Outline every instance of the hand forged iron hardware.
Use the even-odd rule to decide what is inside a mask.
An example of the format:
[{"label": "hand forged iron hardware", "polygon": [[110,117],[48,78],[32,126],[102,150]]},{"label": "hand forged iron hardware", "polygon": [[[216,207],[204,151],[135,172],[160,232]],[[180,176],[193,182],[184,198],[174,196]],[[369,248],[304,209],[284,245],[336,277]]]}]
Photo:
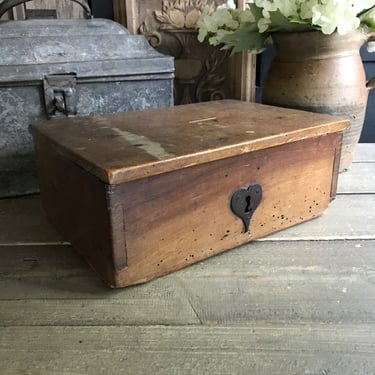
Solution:
[{"label": "hand forged iron hardware", "polygon": [[262,199],[262,187],[257,183],[252,183],[247,189],[243,188],[236,190],[233,194],[231,198],[231,209],[233,213],[241,219],[244,225],[243,233],[248,232],[251,219],[256,209],[259,205]]}]

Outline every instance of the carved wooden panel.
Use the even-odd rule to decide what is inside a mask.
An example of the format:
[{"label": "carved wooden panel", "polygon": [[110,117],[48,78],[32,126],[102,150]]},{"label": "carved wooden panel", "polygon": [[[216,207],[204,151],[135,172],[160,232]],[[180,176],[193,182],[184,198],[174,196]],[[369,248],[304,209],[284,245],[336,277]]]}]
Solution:
[{"label": "carved wooden panel", "polygon": [[[237,55],[231,58],[227,52],[202,43],[197,40],[196,22],[205,6],[212,4],[217,6],[223,4],[226,0],[114,0],[114,10],[115,20],[126,26],[131,33],[142,33],[153,47],[162,53],[174,56],[175,60],[175,104],[181,104],[227,98],[234,98],[253,101],[255,90],[254,80],[255,74],[255,58],[247,54]],[[236,5],[241,8],[245,6],[245,0],[239,0]]]},{"label": "carved wooden panel", "polygon": [[[26,3],[22,5],[15,7],[4,15],[1,19],[9,19],[13,20],[24,19],[26,18],[26,13],[30,10],[51,10],[50,15],[55,14],[56,18],[84,18],[84,13],[82,9],[79,5],[75,3],[70,0],[34,0]],[[2,1],[0,0],[0,4]]]}]

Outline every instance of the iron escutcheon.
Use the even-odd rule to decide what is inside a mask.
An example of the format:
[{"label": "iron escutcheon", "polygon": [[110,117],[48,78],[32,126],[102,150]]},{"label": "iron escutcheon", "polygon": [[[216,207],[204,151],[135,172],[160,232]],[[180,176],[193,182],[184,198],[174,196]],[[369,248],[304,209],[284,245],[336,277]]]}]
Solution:
[{"label": "iron escutcheon", "polygon": [[241,188],[235,191],[232,195],[230,204],[232,212],[241,219],[244,225],[243,234],[249,231],[250,222],[253,215],[255,211],[259,205],[262,199],[262,189],[261,185],[257,183],[253,183],[247,188]]}]

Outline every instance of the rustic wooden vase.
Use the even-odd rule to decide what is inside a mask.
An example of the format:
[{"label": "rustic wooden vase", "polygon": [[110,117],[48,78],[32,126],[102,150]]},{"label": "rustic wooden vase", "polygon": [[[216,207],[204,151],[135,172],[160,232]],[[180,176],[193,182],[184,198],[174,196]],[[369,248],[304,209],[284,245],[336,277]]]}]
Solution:
[{"label": "rustic wooden vase", "polygon": [[366,42],[374,39],[374,35],[356,31],[343,36],[336,33],[329,35],[325,35],[317,31],[297,33],[276,33],[272,35],[276,51],[276,55],[270,67],[266,80],[262,99],[263,103],[273,105],[329,114],[349,118],[350,122],[349,128],[344,132],[342,155],[340,161],[340,172],[348,169],[352,161],[356,145],[359,140],[363,125],[369,90],[375,86],[375,79],[370,80],[367,84],[363,64],[359,52],[361,46]]}]

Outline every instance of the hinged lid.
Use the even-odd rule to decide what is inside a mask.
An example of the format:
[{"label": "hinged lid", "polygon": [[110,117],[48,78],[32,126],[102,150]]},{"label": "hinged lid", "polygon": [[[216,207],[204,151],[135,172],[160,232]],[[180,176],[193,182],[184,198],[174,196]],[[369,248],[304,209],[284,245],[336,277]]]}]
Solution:
[{"label": "hinged lid", "polygon": [[173,57],[162,55],[150,46],[143,35],[130,35],[124,27],[110,20],[94,19],[81,19],[79,20],[37,20],[15,21],[0,21],[0,83],[42,80],[46,74],[66,74],[74,73],[80,78],[120,76],[128,76],[150,74],[172,73],[174,69]]},{"label": "hinged lid", "polygon": [[31,131],[34,137],[42,136],[48,139],[58,151],[105,182],[112,184],[116,184],[213,161],[304,139],[341,131],[348,126],[347,120],[327,115],[231,100],[217,101],[164,108],[88,117],[57,119],[47,121],[31,126]]}]

